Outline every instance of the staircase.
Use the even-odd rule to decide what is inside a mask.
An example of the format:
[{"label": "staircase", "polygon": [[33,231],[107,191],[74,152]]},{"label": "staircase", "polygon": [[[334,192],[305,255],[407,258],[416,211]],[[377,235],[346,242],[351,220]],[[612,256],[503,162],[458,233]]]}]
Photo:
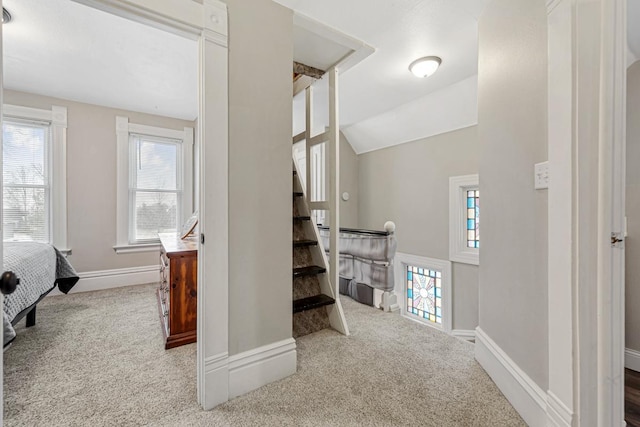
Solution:
[{"label": "staircase", "polygon": [[302,191],[302,186],[294,166],[293,175],[293,272],[293,337],[296,338],[331,327],[327,308],[331,309],[336,302],[334,296],[322,291],[322,282],[327,282],[327,275],[326,260],[317,239],[317,233],[309,215],[309,209]]}]

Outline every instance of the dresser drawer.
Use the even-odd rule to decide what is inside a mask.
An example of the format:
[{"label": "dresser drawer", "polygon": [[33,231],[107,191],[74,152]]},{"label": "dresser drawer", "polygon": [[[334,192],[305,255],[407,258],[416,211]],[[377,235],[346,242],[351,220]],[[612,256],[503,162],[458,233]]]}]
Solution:
[{"label": "dresser drawer", "polygon": [[169,292],[170,270],[170,263],[168,258],[165,252],[161,250],[160,257],[160,287],[163,291],[167,293]]},{"label": "dresser drawer", "polygon": [[197,258],[194,256],[181,256],[171,259],[172,266],[171,273],[169,277],[169,292],[171,309],[170,312],[170,329],[172,333],[178,334],[196,330],[197,304]]},{"label": "dresser drawer", "polygon": [[160,234],[162,248],[159,255],[160,271],[160,282],[157,293],[162,326],[166,349],[196,341],[197,315],[197,241],[181,240],[174,235]]}]

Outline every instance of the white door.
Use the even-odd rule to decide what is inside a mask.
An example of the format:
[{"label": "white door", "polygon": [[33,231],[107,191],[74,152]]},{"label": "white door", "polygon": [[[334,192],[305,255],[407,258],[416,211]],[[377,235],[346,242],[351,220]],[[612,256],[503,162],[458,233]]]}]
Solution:
[{"label": "white door", "polygon": [[602,193],[600,205],[603,238],[609,248],[598,255],[598,265],[603,273],[599,287],[598,303],[599,331],[598,335],[599,381],[599,425],[624,426],[624,357],[625,335],[625,250],[624,246],[626,167],[626,54],[627,50],[626,17],[626,0],[611,0],[603,3],[602,13],[603,19],[601,93],[607,94],[601,98],[601,113],[600,170],[599,185]]},{"label": "white door", "polygon": [[[0,131],[2,128],[3,98],[3,49],[2,26],[0,24]],[[0,351],[0,427],[3,425],[4,413],[3,409],[4,405],[3,376],[4,367],[3,356],[3,351]],[[0,203],[0,237],[3,237],[3,217],[2,206]],[[0,132],[0,171],[2,171],[2,132]],[[4,341],[3,343],[4,334],[0,332],[0,343],[2,350],[4,347]],[[4,296],[0,292],[0,307],[4,308]],[[0,260],[3,260],[3,245],[0,243]],[[2,173],[0,173],[0,188],[2,188]],[[4,3],[0,0],[0,9]],[[2,265],[2,271],[4,271],[4,265]]]},{"label": "white door", "polygon": [[604,359],[609,366],[603,371],[610,376],[610,389],[611,415],[606,421],[615,426],[624,426],[624,359],[625,337],[625,248],[624,244],[626,203],[625,199],[626,181],[626,69],[627,37],[626,27],[627,17],[625,0],[618,0],[607,4],[607,17],[609,18],[613,36],[608,49],[606,43],[604,51],[606,63],[613,64],[608,73],[604,73],[604,82],[612,95],[607,110],[607,129],[611,129],[608,136],[613,141],[610,154],[611,168],[611,254],[611,282],[609,300],[610,304],[609,313],[609,331],[605,332],[610,339],[609,343],[603,343],[611,348],[610,359]]}]

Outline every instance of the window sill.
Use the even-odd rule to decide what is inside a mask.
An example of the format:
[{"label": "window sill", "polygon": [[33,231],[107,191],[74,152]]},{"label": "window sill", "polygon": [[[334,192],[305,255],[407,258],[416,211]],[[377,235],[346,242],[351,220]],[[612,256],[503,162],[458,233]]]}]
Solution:
[{"label": "window sill", "polygon": [[160,243],[147,243],[143,244],[135,244],[119,245],[113,246],[114,251],[118,254],[140,253],[147,252],[155,252],[159,251],[161,246]]},{"label": "window sill", "polygon": [[474,265],[479,265],[479,257],[478,253],[460,252],[450,253],[449,259],[453,262],[469,264]]}]

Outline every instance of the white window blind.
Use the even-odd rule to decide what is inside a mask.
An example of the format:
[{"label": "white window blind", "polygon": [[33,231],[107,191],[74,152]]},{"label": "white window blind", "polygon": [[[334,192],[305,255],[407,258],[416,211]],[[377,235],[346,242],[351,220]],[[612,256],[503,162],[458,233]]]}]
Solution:
[{"label": "white window blind", "polygon": [[50,164],[50,124],[10,119],[4,121],[3,128],[3,210],[4,240],[51,242],[50,226],[51,218],[50,195],[51,191]]},{"label": "white window blind", "polygon": [[130,223],[129,239],[130,243],[157,241],[159,232],[175,232],[182,214],[181,210],[183,193],[181,147],[182,141],[160,137],[135,134],[130,134],[130,162],[129,209]]}]

